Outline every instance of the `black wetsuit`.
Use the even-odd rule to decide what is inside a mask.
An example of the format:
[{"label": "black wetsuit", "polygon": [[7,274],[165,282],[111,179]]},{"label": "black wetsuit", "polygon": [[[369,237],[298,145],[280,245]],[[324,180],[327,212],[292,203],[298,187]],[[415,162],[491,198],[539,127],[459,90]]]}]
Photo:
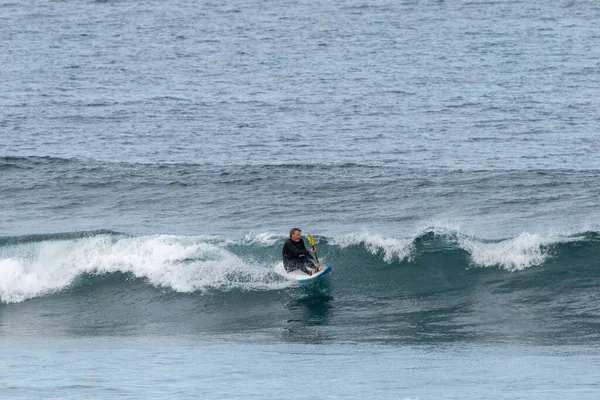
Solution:
[{"label": "black wetsuit", "polygon": [[282,250],[283,262],[285,270],[289,272],[299,269],[310,275],[310,271],[309,267],[314,267],[310,253],[306,248],[302,239],[298,242],[288,239],[285,243]]}]

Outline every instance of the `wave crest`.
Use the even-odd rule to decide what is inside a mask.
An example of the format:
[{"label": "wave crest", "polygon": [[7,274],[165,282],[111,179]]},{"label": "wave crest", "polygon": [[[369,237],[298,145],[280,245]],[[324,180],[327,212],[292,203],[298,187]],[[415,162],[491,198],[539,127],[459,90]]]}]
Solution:
[{"label": "wave crest", "polygon": [[331,243],[343,248],[351,246],[364,246],[372,255],[382,255],[384,261],[389,263],[396,259],[399,261],[412,260],[414,255],[415,248],[413,239],[400,239],[365,233],[356,233],[344,236],[337,239],[333,239]]},{"label": "wave crest", "polygon": [[90,238],[59,241],[48,241],[4,247],[0,261],[0,301],[7,303],[16,302],[65,289],[81,274],[100,274],[121,272],[130,273],[135,277],[147,279],[155,287],[166,287],[179,292],[189,292],[206,290],[212,288],[227,290],[232,288],[247,289],[264,289],[284,287],[286,283],[278,279],[269,266],[252,263],[237,256],[218,244],[203,242],[200,238],[162,235],[131,238],[99,235]]},{"label": "wave crest", "polygon": [[[151,285],[185,293],[218,290],[269,290],[286,288],[293,285],[274,272],[274,267],[281,259],[281,246],[287,237],[271,234],[252,233],[237,241],[214,237],[161,235],[132,237],[112,231],[94,231],[9,237],[0,237],[0,301],[6,303],[19,302],[46,294],[57,292],[78,284],[81,276],[125,273],[130,276],[143,279]],[[548,260],[560,257],[567,267],[582,257],[588,257],[585,265],[595,263],[599,252],[600,234],[588,232],[576,236],[544,235],[525,233],[503,240],[484,240],[464,235],[451,228],[425,230],[410,238],[396,238],[363,232],[334,237],[316,236],[320,259],[332,263],[340,280],[355,273],[353,268],[383,264],[379,272],[388,274],[391,266],[398,274],[415,273],[413,268],[396,268],[401,264],[416,264],[435,268],[442,267],[459,273],[460,269],[467,270],[469,266],[494,267],[514,272],[545,264]]]},{"label": "wave crest", "polygon": [[552,256],[551,246],[565,240],[559,238],[545,237],[534,234],[530,234],[525,232],[516,237],[496,242],[483,242],[470,238],[462,238],[460,241],[462,248],[469,252],[472,263],[478,266],[488,267],[495,266],[500,266],[510,271],[516,271],[542,264]]}]

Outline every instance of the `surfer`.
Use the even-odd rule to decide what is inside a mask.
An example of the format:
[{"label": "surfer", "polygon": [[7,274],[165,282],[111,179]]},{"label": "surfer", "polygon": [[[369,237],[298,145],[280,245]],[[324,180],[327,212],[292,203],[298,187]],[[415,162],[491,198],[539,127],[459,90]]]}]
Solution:
[{"label": "surfer", "polygon": [[290,229],[290,239],[286,240],[282,249],[283,263],[285,270],[289,272],[296,270],[300,270],[309,275],[311,275],[323,269],[314,260],[310,253],[315,251],[314,248],[307,250],[303,240],[301,237],[301,230],[297,228]]}]

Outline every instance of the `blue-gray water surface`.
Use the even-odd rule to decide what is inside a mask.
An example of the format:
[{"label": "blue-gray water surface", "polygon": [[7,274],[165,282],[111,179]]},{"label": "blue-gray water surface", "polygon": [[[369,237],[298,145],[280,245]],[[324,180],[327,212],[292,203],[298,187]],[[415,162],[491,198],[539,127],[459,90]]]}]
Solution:
[{"label": "blue-gray water surface", "polygon": [[[0,1],[0,353],[0,398],[152,398],[595,399],[599,394],[600,285],[600,184],[600,46],[600,6],[592,1],[254,1],[33,1]],[[319,257],[334,271],[314,284],[299,286],[276,273],[284,239],[294,225],[316,236]]]}]

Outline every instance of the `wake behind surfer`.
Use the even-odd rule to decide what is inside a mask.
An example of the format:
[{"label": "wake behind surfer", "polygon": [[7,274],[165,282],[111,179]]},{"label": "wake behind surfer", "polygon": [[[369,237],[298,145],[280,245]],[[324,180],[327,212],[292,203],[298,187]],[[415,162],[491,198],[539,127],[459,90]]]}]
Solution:
[{"label": "wake behind surfer", "polygon": [[283,263],[284,267],[287,272],[291,272],[295,270],[300,270],[309,275],[311,275],[323,269],[314,261],[313,256],[309,253],[314,252],[314,248],[307,250],[303,240],[301,237],[301,230],[297,228],[290,229],[290,239],[286,240],[282,249]]}]

